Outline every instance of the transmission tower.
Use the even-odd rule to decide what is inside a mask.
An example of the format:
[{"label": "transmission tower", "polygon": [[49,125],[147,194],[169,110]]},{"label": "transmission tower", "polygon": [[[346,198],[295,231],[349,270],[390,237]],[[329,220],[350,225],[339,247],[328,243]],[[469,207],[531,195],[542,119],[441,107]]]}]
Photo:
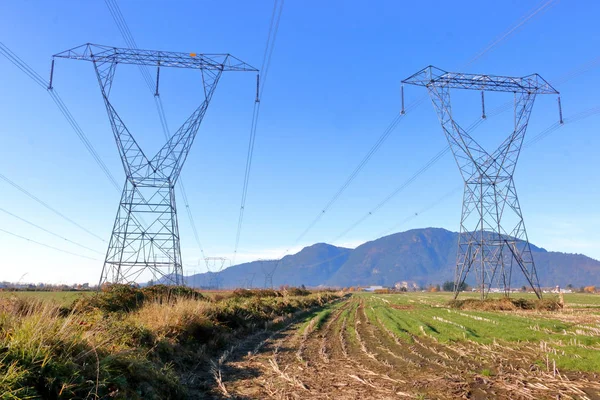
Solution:
[{"label": "transmission tower", "polygon": [[257,261],[259,262],[264,275],[264,287],[267,288],[273,289],[273,277],[276,270],[281,260],[275,259],[261,259]]},{"label": "transmission tower", "polygon": [[256,273],[252,273],[247,276],[244,283],[244,287],[247,289],[252,289],[253,287],[253,283]]},{"label": "transmission tower", "polygon": [[[186,285],[191,287],[194,288],[198,288],[199,286],[197,280],[198,282],[198,276],[197,278],[198,271],[199,270],[195,268],[191,270],[190,271],[191,274],[188,278],[186,284]],[[191,280],[190,277],[190,276],[191,276]]]},{"label": "transmission tower", "polygon": [[[125,172],[126,179],[100,279],[100,285],[107,282],[118,283],[133,283],[148,271],[156,281],[169,284],[183,285],[183,275],[175,195],[175,185],[222,73],[226,71],[249,71],[258,72],[255,68],[228,54],[208,54],[182,53],[110,47],[90,43],[53,55],[49,88],[52,88],[55,58],[65,58],[92,62]],[[128,64],[142,66],[156,66],[156,95],[158,95],[159,81],[161,68],[169,67],[195,69],[201,71],[204,101],[151,159],[144,153],[117,113],[109,99],[117,64]]]},{"label": "transmission tower", "polygon": [[208,285],[210,289],[219,289],[221,281],[220,280],[220,274],[222,270],[227,268],[231,266],[231,262],[228,258],[220,257],[205,257],[204,259],[208,273],[209,281]]},{"label": "transmission tower", "polygon": [[[402,82],[426,87],[428,91],[464,181],[464,193],[454,286],[455,299],[469,272],[474,271],[482,299],[486,297],[493,284],[499,284],[508,296],[510,290],[513,264],[517,264],[529,284],[540,299],[541,293],[538,278],[514,183],[513,177],[536,94],[560,94],[550,84],[537,74],[520,77],[509,77],[446,72],[430,65]],[[493,153],[488,153],[453,119],[450,97],[450,89],[462,89],[477,90],[481,92],[482,118],[485,118],[484,91],[514,92],[514,129]],[[561,122],[560,96],[558,102]]]}]

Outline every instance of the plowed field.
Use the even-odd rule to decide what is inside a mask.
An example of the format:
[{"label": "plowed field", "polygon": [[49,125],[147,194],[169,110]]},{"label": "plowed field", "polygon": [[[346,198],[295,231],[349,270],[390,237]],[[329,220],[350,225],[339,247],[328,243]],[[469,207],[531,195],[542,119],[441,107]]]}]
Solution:
[{"label": "plowed field", "polygon": [[494,312],[456,310],[446,307],[447,296],[408,293],[391,295],[361,294],[351,296],[303,319],[294,322],[277,332],[258,334],[228,351],[212,369],[217,383],[214,395],[221,398],[256,399],[394,399],[405,398],[428,399],[466,398],[481,399],[493,398],[520,399],[600,399],[600,306],[596,304],[575,304],[557,312],[518,311]]}]

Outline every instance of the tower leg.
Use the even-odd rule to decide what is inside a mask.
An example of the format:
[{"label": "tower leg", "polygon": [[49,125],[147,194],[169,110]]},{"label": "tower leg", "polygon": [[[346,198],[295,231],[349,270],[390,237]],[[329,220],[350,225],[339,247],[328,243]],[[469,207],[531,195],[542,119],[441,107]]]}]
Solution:
[{"label": "tower leg", "polygon": [[454,298],[458,296],[459,290],[470,271],[474,271],[476,286],[481,292],[481,297],[485,298],[491,287],[496,286],[502,289],[507,297],[511,290],[512,266],[517,264],[528,284],[540,298],[541,294],[535,266],[512,176],[498,177],[492,184],[482,176],[477,177],[465,183],[465,187],[455,273]]},{"label": "tower leg", "polygon": [[174,192],[174,185],[169,181],[146,183],[136,183],[127,179],[119,206],[101,277],[100,284],[109,283],[122,283],[127,284],[142,280],[151,281],[167,284],[182,284],[183,276],[178,228]]}]

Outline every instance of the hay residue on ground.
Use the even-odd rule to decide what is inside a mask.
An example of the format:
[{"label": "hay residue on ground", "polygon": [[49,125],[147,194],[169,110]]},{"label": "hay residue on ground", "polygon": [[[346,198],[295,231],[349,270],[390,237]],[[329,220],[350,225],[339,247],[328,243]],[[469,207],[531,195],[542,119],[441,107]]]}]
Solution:
[{"label": "hay residue on ground", "polygon": [[556,311],[562,309],[562,306],[557,299],[532,299],[514,298],[502,297],[504,298],[486,299],[482,300],[478,299],[470,299],[452,300],[447,304],[452,308],[466,310],[499,311],[533,310],[538,311]]}]

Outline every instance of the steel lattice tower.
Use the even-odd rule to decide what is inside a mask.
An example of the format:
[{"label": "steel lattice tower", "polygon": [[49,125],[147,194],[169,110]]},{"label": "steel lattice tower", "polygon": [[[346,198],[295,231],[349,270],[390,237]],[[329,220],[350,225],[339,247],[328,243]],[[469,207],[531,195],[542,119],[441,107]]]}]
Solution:
[{"label": "steel lattice tower", "polygon": [[205,257],[204,259],[207,271],[209,275],[209,280],[208,287],[211,289],[220,289],[221,281],[220,273],[225,269],[231,266],[231,262],[228,258],[220,257]]},{"label": "steel lattice tower", "polygon": [[[428,91],[464,181],[464,192],[454,285],[454,297],[458,297],[459,289],[470,272],[474,270],[482,298],[486,297],[492,285],[497,282],[503,288],[507,296],[510,291],[513,264],[517,264],[524,276],[539,298],[541,294],[537,273],[526,231],[513,177],[536,94],[559,94],[550,84],[537,74],[520,77],[510,77],[455,73],[447,72],[430,66],[405,79],[403,83],[427,87]],[[488,153],[453,119],[450,97],[450,89],[481,90],[483,115],[485,119],[484,91],[514,92],[514,129],[494,152]]]},{"label": "steel lattice tower", "polygon": [[264,275],[264,287],[267,289],[273,289],[273,276],[281,261],[280,259],[260,259],[257,261],[261,264],[261,269]]},{"label": "steel lattice tower", "polygon": [[[259,71],[253,67],[228,54],[208,54],[182,53],[109,47],[90,43],[53,55],[50,83],[51,89],[55,58],[65,58],[92,62],[125,172],[126,179],[100,279],[100,285],[107,282],[116,283],[133,283],[145,272],[149,271],[156,281],[168,284],[184,284],[175,196],[175,185],[221,76],[224,71]],[[151,159],[144,153],[117,113],[109,99],[117,64],[126,64],[157,67],[156,84],[156,96],[158,92],[160,68],[169,67],[195,69],[201,71],[204,99],[201,104]]]}]

